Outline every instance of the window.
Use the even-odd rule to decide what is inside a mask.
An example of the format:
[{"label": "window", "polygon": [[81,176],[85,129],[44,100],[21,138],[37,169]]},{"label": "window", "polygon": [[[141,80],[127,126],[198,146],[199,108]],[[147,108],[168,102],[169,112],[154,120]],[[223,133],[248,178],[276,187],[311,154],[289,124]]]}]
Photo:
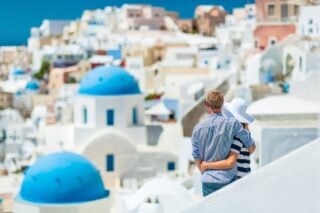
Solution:
[{"label": "window", "polygon": [[115,167],[114,169],[114,155],[112,154],[107,154],[106,157],[106,170],[107,172],[111,172],[114,171]]},{"label": "window", "polygon": [[112,109],[108,109],[106,112],[106,124],[109,126],[114,125],[114,110]]},{"label": "window", "polygon": [[294,8],[294,15],[298,15],[299,13],[299,5],[295,5]]},{"label": "window", "polygon": [[313,34],[313,29],[311,28],[309,28],[309,34]]},{"label": "window", "polygon": [[287,19],[288,17],[288,5],[286,4],[282,4],[281,7],[281,18],[283,19]]},{"label": "window", "polygon": [[83,109],[83,123],[86,124],[87,124],[87,109],[85,106]]},{"label": "window", "polygon": [[276,40],[275,39],[271,39],[270,42],[271,45],[275,45],[276,44]]},{"label": "window", "polygon": [[299,62],[299,68],[301,72],[302,70],[302,57],[300,55]]},{"label": "window", "polygon": [[135,106],[132,110],[132,121],[133,125],[137,125],[138,123],[138,112],[136,107]]},{"label": "window", "polygon": [[170,171],[174,171],[176,169],[175,166],[175,162],[168,162],[167,166],[167,170]]},{"label": "window", "polygon": [[275,5],[271,4],[269,5],[268,6],[268,15],[270,16],[274,16],[275,14]]},{"label": "window", "polygon": [[254,43],[255,48],[259,48],[259,40],[256,39]]}]

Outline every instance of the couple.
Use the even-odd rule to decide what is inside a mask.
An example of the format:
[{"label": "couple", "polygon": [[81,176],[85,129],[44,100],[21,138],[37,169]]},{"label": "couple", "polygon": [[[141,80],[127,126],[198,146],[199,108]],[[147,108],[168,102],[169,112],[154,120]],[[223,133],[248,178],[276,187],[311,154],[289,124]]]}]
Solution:
[{"label": "couple", "polygon": [[[253,117],[252,117],[246,113],[247,106],[244,100],[236,98],[229,104],[224,104],[224,97],[220,92],[213,90],[208,92],[205,101],[205,106],[208,113],[209,114],[207,118],[200,122],[194,127],[191,140],[192,142],[192,154],[195,160],[196,165],[201,172],[202,186],[203,196],[206,196],[229,184],[239,178],[250,172],[250,155],[255,149],[255,144],[248,130],[248,123],[253,122]],[[237,169],[236,163],[238,163],[238,167]]]}]

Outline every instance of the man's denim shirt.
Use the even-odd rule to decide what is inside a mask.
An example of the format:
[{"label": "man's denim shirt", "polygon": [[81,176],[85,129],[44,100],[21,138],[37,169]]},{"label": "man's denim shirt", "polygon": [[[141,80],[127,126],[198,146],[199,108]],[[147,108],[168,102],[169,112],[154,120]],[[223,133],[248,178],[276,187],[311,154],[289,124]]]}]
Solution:
[{"label": "man's denim shirt", "polygon": [[[254,143],[249,132],[243,128],[240,122],[233,118],[229,118],[224,116],[220,113],[210,115],[204,120],[197,124],[194,128],[191,139],[192,143],[192,154],[195,160],[200,160],[209,162],[223,160],[227,158],[229,154],[233,139],[235,137],[241,140],[245,147],[249,147],[255,144]],[[207,183],[228,183],[236,177],[237,171],[236,165],[234,168],[227,170],[209,170],[205,171],[202,175],[202,182]]]}]

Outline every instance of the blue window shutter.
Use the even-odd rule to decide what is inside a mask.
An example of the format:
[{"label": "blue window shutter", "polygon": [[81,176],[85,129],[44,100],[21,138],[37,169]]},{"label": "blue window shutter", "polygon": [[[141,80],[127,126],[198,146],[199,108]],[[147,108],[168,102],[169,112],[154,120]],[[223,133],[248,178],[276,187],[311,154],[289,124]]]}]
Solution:
[{"label": "blue window shutter", "polygon": [[114,125],[114,110],[112,109],[108,109],[106,113],[107,119],[106,117],[107,121],[107,125],[112,126],[110,125]]},{"label": "blue window shutter", "polygon": [[106,171],[110,172],[113,171],[114,171],[114,156],[113,154],[110,154],[106,155]]},{"label": "blue window shutter", "polygon": [[168,162],[167,166],[167,170],[170,171],[174,171],[176,169],[175,162]]}]

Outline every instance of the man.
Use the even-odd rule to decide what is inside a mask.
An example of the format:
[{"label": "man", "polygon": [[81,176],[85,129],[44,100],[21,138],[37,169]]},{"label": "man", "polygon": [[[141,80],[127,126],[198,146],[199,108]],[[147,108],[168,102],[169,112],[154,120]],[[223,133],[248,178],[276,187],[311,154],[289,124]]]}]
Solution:
[{"label": "man", "polygon": [[[244,129],[242,125],[235,118],[229,117],[229,118],[222,115],[222,109],[224,101],[223,95],[217,91],[213,90],[209,91],[205,99],[205,106],[208,114],[209,114],[207,118],[197,124],[194,128],[191,139],[192,143],[192,154],[195,160],[196,165],[200,171],[202,161],[210,162],[223,160],[227,158],[230,152],[231,147],[234,138],[238,138],[242,142],[244,146],[250,150],[255,149],[255,145],[248,131]],[[223,187],[230,183],[236,179],[237,171],[236,165],[231,168],[233,169],[223,170],[207,170],[202,173],[202,180],[203,196],[206,196]]]}]

